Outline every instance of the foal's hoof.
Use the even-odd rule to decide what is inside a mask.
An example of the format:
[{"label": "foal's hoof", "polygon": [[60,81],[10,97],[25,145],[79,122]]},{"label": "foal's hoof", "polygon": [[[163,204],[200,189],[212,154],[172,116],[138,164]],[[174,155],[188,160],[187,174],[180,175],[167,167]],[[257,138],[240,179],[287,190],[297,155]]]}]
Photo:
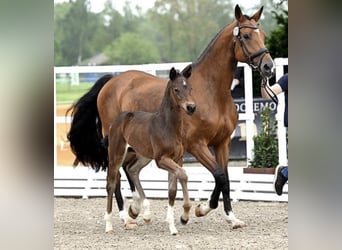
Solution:
[{"label": "foal's hoof", "polygon": [[130,230],[136,229],[138,226],[136,222],[127,222],[125,225],[125,229]]},{"label": "foal's hoof", "polygon": [[201,217],[205,215],[203,214],[202,213],[200,207],[201,205],[200,204],[196,206],[198,207],[195,208],[195,216],[197,217]]},{"label": "foal's hoof", "polygon": [[186,220],[182,218],[182,217],[181,215],[180,220],[182,225],[186,225],[188,223],[189,219],[186,219]]},{"label": "foal's hoof", "polygon": [[131,205],[128,210],[128,214],[132,219],[136,219],[139,214],[137,212],[137,214],[133,212],[132,207],[131,209]]},{"label": "foal's hoof", "polygon": [[150,224],[151,222],[151,218],[143,218],[145,224]]}]

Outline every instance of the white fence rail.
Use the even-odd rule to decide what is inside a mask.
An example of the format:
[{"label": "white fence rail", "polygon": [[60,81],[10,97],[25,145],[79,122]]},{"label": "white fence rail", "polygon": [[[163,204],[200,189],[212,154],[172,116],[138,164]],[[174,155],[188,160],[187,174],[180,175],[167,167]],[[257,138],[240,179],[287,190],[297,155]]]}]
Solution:
[{"label": "white fence rail", "polygon": [[[106,172],[101,172],[95,173],[95,171],[87,167],[79,167],[62,166],[54,168],[54,196],[67,196],[88,198],[89,197],[106,197]],[[284,187],[284,192],[282,196],[278,196],[273,189],[273,179],[274,175],[266,174],[243,174],[243,167],[228,167],[230,181],[231,197],[234,201],[243,200],[274,201],[288,201],[288,183]],[[188,186],[190,198],[196,200],[208,199],[210,196],[215,184],[214,179],[210,172],[199,164],[188,164],[184,167],[188,175]],[[141,171],[140,176],[141,183],[148,198],[167,198],[168,194],[168,178],[167,171],[159,169],[153,161]],[[130,199],[131,193],[127,179],[125,174],[122,174],[121,185],[122,195]],[[177,198],[182,198],[183,196],[180,185],[178,184]]]}]

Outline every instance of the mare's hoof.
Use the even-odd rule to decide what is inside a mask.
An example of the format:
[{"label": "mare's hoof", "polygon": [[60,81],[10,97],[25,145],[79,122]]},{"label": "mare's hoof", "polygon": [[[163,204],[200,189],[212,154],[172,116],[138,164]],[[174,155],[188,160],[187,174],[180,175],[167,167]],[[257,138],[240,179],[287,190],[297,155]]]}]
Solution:
[{"label": "mare's hoof", "polygon": [[235,229],[246,227],[246,223],[245,223],[242,221],[234,223],[233,222],[232,228]]},{"label": "mare's hoof", "polygon": [[180,220],[182,225],[186,225],[188,223],[189,219],[186,220],[181,217],[180,216]]}]

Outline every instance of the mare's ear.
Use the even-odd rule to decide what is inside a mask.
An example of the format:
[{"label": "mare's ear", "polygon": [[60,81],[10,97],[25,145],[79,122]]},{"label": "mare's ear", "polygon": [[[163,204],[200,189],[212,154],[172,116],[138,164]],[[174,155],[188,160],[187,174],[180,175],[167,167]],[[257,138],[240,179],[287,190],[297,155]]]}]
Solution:
[{"label": "mare's ear", "polygon": [[236,20],[240,22],[242,21],[241,19],[243,16],[242,12],[238,4],[236,4],[235,9],[235,16]]},{"label": "mare's ear", "polygon": [[192,72],[192,68],[191,64],[189,65],[183,69],[182,74],[185,78],[189,78],[190,77]]},{"label": "mare's ear", "polygon": [[177,72],[173,66],[170,71],[169,76],[170,80],[174,81],[173,80],[177,77]]},{"label": "mare's ear", "polygon": [[263,10],[263,6],[250,18],[253,19],[254,19],[257,23],[260,18],[262,14]]}]

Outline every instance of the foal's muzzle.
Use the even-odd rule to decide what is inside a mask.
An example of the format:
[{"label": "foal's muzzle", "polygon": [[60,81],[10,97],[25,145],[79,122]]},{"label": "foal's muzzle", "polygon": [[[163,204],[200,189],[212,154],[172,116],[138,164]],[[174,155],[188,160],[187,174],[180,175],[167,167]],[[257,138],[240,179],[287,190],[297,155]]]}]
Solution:
[{"label": "foal's muzzle", "polygon": [[192,115],[195,111],[196,109],[196,105],[194,104],[187,104],[186,109],[186,111],[188,115]]}]

